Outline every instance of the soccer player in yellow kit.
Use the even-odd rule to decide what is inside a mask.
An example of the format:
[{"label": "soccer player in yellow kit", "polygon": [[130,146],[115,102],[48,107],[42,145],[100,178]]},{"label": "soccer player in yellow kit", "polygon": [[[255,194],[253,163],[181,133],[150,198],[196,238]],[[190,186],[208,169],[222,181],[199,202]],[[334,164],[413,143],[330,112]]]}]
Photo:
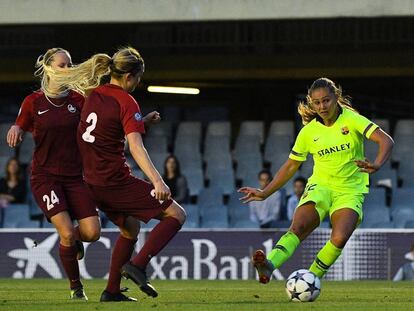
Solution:
[{"label": "soccer player in yellow kit", "polygon": [[[244,186],[238,191],[246,194],[241,199],[244,203],[263,200],[282,187],[296,172],[309,153],[313,156],[314,162],[313,175],[309,178],[305,191],[300,200],[294,214],[291,226],[286,234],[282,236],[270,253],[266,256],[262,250],[257,250],[253,255],[252,261],[259,275],[259,282],[268,283],[274,270],[279,268],[294,252],[298,246],[320,223],[329,214],[332,226],[331,238],[319,252],[309,270],[319,277],[323,276],[340,255],[344,246],[363,217],[362,207],[365,195],[369,190],[369,174],[376,172],[389,159],[394,142],[392,138],[375,124],[355,111],[352,107],[349,98],[342,95],[342,90],[326,77],[315,80],[310,88],[305,102],[300,104],[298,110],[304,125],[297,137],[288,159],[278,171],[270,184],[262,190]],[[365,137],[379,144],[378,154],[373,162],[364,158],[363,142]]]}]

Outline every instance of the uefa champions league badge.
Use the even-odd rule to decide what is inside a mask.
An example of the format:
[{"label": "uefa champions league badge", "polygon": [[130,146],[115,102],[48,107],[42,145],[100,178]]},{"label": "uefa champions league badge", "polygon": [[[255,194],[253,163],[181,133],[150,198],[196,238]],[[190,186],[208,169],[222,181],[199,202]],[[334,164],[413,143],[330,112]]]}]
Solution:
[{"label": "uefa champions league badge", "polygon": [[74,113],[77,111],[76,107],[75,107],[71,104],[70,103],[67,107],[69,112]]},{"label": "uefa champions league badge", "polygon": [[142,116],[138,111],[136,114],[135,112],[134,118],[138,121],[142,121]]}]

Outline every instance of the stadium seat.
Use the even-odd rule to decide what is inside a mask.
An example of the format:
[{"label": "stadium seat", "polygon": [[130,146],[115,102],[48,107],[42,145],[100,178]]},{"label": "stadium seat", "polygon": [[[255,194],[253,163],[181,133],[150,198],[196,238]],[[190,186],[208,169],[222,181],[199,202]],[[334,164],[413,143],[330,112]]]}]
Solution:
[{"label": "stadium seat", "polygon": [[379,207],[375,208],[369,209],[364,210],[364,215],[363,220],[361,226],[363,228],[372,228],[373,225],[380,222],[390,222],[390,213],[388,208],[384,207]]},{"label": "stadium seat", "polygon": [[186,222],[185,222],[183,227],[186,228],[198,228],[200,225],[200,217],[199,210],[197,205],[190,204],[186,204],[182,207],[185,209],[187,215]]},{"label": "stadium seat", "polygon": [[264,160],[270,163],[271,163],[276,155],[276,158],[278,154],[285,154],[290,152],[291,146],[290,138],[287,136],[278,136],[272,135],[267,138],[265,148],[264,156]]},{"label": "stadium seat", "polygon": [[145,138],[144,143],[145,146],[149,153],[168,153],[168,146],[167,137],[165,136],[150,136]]},{"label": "stadium seat", "polygon": [[243,204],[239,199],[242,195],[234,191],[230,196],[228,204],[228,209],[230,221],[230,226],[233,228],[259,228],[258,224],[250,220],[250,210],[248,204]]},{"label": "stadium seat", "polygon": [[40,225],[39,221],[32,220],[28,220],[27,219],[19,221],[16,224],[16,228],[39,228],[40,226]]},{"label": "stadium seat", "polygon": [[409,135],[401,135],[399,136],[395,136],[394,139],[395,141],[395,145],[393,149],[392,158],[393,161],[401,162],[401,158],[405,156],[403,155],[410,154],[411,152],[414,148],[414,141],[413,136]]},{"label": "stadium seat", "polygon": [[283,152],[285,153],[281,153],[275,154],[272,160],[271,165],[271,171],[273,174],[277,172],[286,161],[288,160],[289,156],[289,152]]},{"label": "stadium seat", "polygon": [[210,181],[210,186],[213,187],[217,187],[222,189],[223,190],[223,194],[228,195],[232,193],[235,189],[235,182],[234,173],[231,167],[230,169],[226,169],[214,171],[211,174],[209,179]]},{"label": "stadium seat", "polygon": [[207,161],[213,159],[221,154],[226,154],[230,155],[230,138],[225,136],[208,136],[205,141],[204,154],[204,160]]},{"label": "stadium seat", "polygon": [[378,222],[371,225],[370,228],[377,228],[390,229],[395,228],[395,227],[394,223],[390,221],[386,222],[387,221],[383,222],[385,221],[381,222]]},{"label": "stadium seat", "polygon": [[224,171],[233,171],[233,165],[232,161],[231,156],[229,153],[225,153],[217,152],[213,159],[211,157],[207,163],[206,170],[206,178],[212,180],[213,176]]},{"label": "stadium seat", "polygon": [[211,207],[207,209],[204,207],[200,206],[201,220],[201,227],[204,228],[227,228],[229,227],[228,218],[228,211],[226,205],[222,205],[220,206]]},{"label": "stadium seat", "polygon": [[404,226],[404,228],[410,229],[414,229],[414,220],[410,220],[406,222]]},{"label": "stadium seat", "polygon": [[177,137],[185,136],[185,137],[189,136],[196,137],[199,139],[201,138],[201,123],[199,122],[182,122],[178,125],[177,134],[176,138]]},{"label": "stadium seat", "polygon": [[173,126],[171,122],[165,121],[163,121],[158,124],[149,127],[147,131],[146,137],[152,137],[150,138],[159,137],[166,137],[167,139],[167,143],[170,144],[172,143],[173,131]]},{"label": "stadium seat", "polygon": [[160,173],[162,175],[164,171],[164,165],[165,161],[168,156],[168,153],[157,153],[153,152],[155,153],[149,153],[149,155],[155,167]]},{"label": "stadium seat", "polygon": [[398,120],[394,131],[394,136],[397,137],[401,136],[402,135],[407,135],[412,137],[414,134],[414,119],[405,119],[403,120]]},{"label": "stadium seat", "polygon": [[199,194],[197,203],[200,209],[200,213],[202,213],[201,210],[205,207],[210,208],[208,207],[221,206],[223,205],[223,191],[221,188],[215,187],[210,187],[208,188],[203,188],[200,192]]},{"label": "stadium seat", "polygon": [[53,228],[53,229],[55,228],[53,224],[50,222],[48,222],[45,218],[42,223],[42,226],[40,227],[45,228]]},{"label": "stadium seat", "polygon": [[268,137],[273,136],[286,136],[289,138],[289,142],[292,143],[294,140],[295,129],[294,128],[294,122],[292,121],[273,121],[269,129],[268,133]]},{"label": "stadium seat", "polygon": [[409,187],[413,188],[414,186],[414,166],[413,157],[411,153],[411,152],[404,154],[400,159],[400,161],[398,169],[398,176],[402,181],[402,187],[404,188]]},{"label": "stadium seat", "polygon": [[29,206],[26,204],[11,204],[11,205],[4,209],[3,227],[6,228],[17,228],[18,224],[24,222],[30,221],[29,214]]},{"label": "stadium seat", "polygon": [[375,172],[375,174],[370,175],[372,188],[373,187],[378,186],[384,186],[392,188],[397,188],[397,171],[389,166],[383,166],[379,171]]},{"label": "stadium seat", "polygon": [[213,136],[220,136],[231,137],[231,126],[230,122],[226,121],[222,121],[220,122],[212,122],[208,124],[206,134],[206,138]]},{"label": "stadium seat", "polygon": [[260,155],[261,158],[260,143],[259,136],[238,136],[233,153],[234,158],[237,162],[242,157],[247,154],[253,154]]},{"label": "stadium seat", "polygon": [[246,154],[246,155],[240,158],[239,159],[237,163],[236,176],[237,179],[243,180],[244,183],[245,181],[246,180],[251,180],[253,177],[257,182],[257,177],[258,173],[262,170],[263,166],[262,160],[259,154]]},{"label": "stadium seat", "polygon": [[392,207],[392,210],[395,210],[403,208],[413,208],[414,196],[414,187],[410,187],[406,188],[398,188],[393,191],[393,195],[391,207]]},{"label": "stadium seat", "polygon": [[[364,151],[365,157],[369,159],[370,161],[374,161],[376,158],[378,150],[378,145],[374,142],[371,140],[365,140],[364,143]],[[388,164],[389,166],[389,163]]]},{"label": "stadium seat", "polygon": [[364,210],[368,209],[372,209],[374,210],[379,207],[386,207],[386,192],[384,188],[370,188],[369,190],[369,194],[366,195],[365,198],[363,206]]},{"label": "stadium seat", "polygon": [[395,209],[393,209],[392,214],[392,218],[396,228],[404,228],[407,221],[414,221],[414,209],[412,205],[411,207],[407,207]]},{"label": "stadium seat", "polygon": [[204,180],[203,173],[201,168],[195,168],[190,170],[183,172],[183,174],[186,178],[190,196],[198,196],[200,192],[204,187]]},{"label": "stadium seat", "polygon": [[34,140],[32,135],[29,131],[28,133],[26,133],[22,142],[19,147],[19,161],[24,164],[27,164],[31,162],[35,146]]},{"label": "stadium seat", "polygon": [[242,121],[240,128],[239,137],[250,136],[254,136],[259,137],[259,142],[261,145],[264,141],[264,122],[262,121],[244,121],[243,123]]},{"label": "stadium seat", "polygon": [[6,166],[8,161],[11,158],[8,156],[0,156],[0,178],[5,177]]}]

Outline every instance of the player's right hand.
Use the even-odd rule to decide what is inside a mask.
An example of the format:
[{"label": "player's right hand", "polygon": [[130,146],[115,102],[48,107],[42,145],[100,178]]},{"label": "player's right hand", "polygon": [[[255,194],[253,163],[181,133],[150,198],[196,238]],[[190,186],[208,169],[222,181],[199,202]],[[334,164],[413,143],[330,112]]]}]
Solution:
[{"label": "player's right hand", "polygon": [[161,180],[155,183],[154,182],[155,197],[158,201],[159,200],[163,201],[169,199],[171,196],[171,192],[169,188],[165,183],[163,180]]},{"label": "player's right hand", "polygon": [[22,140],[23,130],[18,126],[16,125],[12,125],[7,134],[7,143],[8,143],[10,147],[16,147]]},{"label": "player's right hand", "polygon": [[243,203],[247,203],[253,201],[262,201],[266,199],[266,195],[262,190],[250,187],[243,187],[238,190],[239,193],[243,193],[246,194],[245,196],[239,199]]}]

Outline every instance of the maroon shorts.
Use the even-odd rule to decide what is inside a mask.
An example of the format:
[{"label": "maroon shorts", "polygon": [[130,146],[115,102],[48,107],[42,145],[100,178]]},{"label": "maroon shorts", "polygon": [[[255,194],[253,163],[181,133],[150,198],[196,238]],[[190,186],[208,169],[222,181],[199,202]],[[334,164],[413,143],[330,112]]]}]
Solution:
[{"label": "maroon shorts", "polygon": [[71,217],[77,220],[83,219],[92,216],[98,216],[96,206],[89,194],[81,176],[70,177],[66,176],[60,176],[44,174],[37,174],[31,176],[31,189],[36,202],[46,216],[48,220],[55,215],[63,211],[67,211]]},{"label": "maroon shorts", "polygon": [[143,180],[130,176],[128,181],[124,184],[113,186],[98,186],[87,184],[92,197],[97,204],[99,209],[103,211],[112,222],[118,226],[122,226],[127,216],[132,216],[146,223],[153,218],[155,218],[173,203],[173,200],[160,201],[155,199],[153,189],[154,189],[153,185]]}]

